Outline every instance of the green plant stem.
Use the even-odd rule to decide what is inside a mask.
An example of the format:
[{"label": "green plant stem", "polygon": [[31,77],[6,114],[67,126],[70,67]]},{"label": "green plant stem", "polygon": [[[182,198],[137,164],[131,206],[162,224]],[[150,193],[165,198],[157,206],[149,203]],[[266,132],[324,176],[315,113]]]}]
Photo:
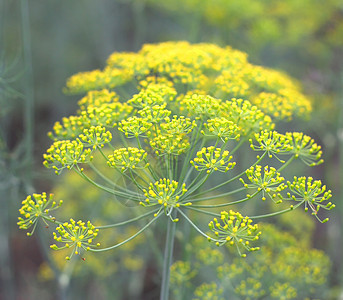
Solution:
[{"label": "green plant stem", "polygon": [[290,208],[276,212],[263,215],[248,217],[251,219],[258,219],[262,218],[275,216],[278,215],[291,211],[295,209],[305,202],[305,200],[303,200],[303,201],[294,206],[291,206]]},{"label": "green plant stem", "polygon": [[89,249],[89,251],[96,252],[101,252],[111,250],[121,246],[124,244],[125,244],[133,239],[145,230],[161,216],[162,215],[161,213],[155,217],[142,228],[140,230],[130,237],[122,242],[121,242],[117,244],[106,248],[98,249]]},{"label": "green plant stem", "polygon": [[188,218],[186,214],[184,214],[179,208],[178,210],[180,213],[198,232],[209,240],[217,242],[221,242],[220,241],[213,238],[204,233],[201,229],[197,226]]},{"label": "green plant stem", "polygon": [[227,203],[218,204],[212,205],[192,205],[193,207],[200,208],[210,208],[223,207],[240,203],[245,202],[251,199],[259,193],[262,191],[258,191],[249,197],[244,198],[239,200]]},{"label": "green plant stem", "polygon": [[[171,221],[168,218],[167,225],[167,233],[165,245],[164,260],[163,264],[162,283],[161,287],[160,300],[168,300],[169,296],[169,290],[170,272],[170,268],[172,261],[173,255],[173,251],[175,235],[176,223]],[[176,215],[174,211],[173,215],[174,213],[173,219],[174,217],[174,220]]]},{"label": "green plant stem", "polygon": [[[112,189],[108,188],[97,183],[90,178],[82,171],[81,170],[77,168],[79,167],[73,169],[83,178],[98,188],[111,194],[118,196],[126,197],[130,194],[129,191],[125,192],[126,193],[122,192],[116,191]],[[138,202],[140,202],[139,194],[136,195],[136,199],[132,198],[135,196],[132,194],[131,195],[130,200]]]},{"label": "green plant stem", "polygon": [[205,210],[200,209],[192,207],[193,206],[184,206],[185,208],[195,211],[205,214],[210,215],[216,217],[220,217],[220,214],[219,214]]},{"label": "green plant stem", "polygon": [[288,166],[295,158],[295,156],[292,156],[291,158],[287,160],[288,161],[284,163],[277,171],[278,172],[282,171],[282,170]]},{"label": "green plant stem", "polygon": [[97,229],[103,229],[117,227],[131,223],[137,221],[150,215],[157,212],[159,210],[157,209],[154,210],[134,218],[130,219],[129,220],[118,223],[106,225],[98,226],[94,227]]},{"label": "green plant stem", "polygon": [[27,185],[31,185],[32,175],[31,165],[33,160],[33,150],[34,128],[34,104],[33,75],[32,60],[31,45],[30,28],[29,9],[27,0],[21,0],[21,7],[22,29],[23,48],[25,71],[25,88],[24,110],[25,152],[25,163],[28,167],[26,169],[25,173],[26,177],[25,180]]},{"label": "green plant stem", "polygon": [[246,189],[247,188],[243,187],[241,188],[224,193],[217,195],[210,196],[206,197],[200,198],[189,199],[188,201],[193,203],[196,202],[204,201],[214,199],[231,195],[242,191]]}]

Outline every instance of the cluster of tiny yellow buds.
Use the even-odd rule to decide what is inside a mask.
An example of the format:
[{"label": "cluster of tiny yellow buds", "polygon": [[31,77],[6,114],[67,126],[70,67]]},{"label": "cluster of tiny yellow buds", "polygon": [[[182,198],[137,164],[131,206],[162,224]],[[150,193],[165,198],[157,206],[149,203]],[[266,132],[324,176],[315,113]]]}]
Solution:
[{"label": "cluster of tiny yellow buds", "polygon": [[71,94],[76,94],[85,92],[93,90],[98,90],[106,88],[111,89],[117,86],[119,86],[127,82],[132,79],[133,75],[133,70],[128,69],[124,70],[120,69],[110,68],[106,67],[103,71],[99,70],[95,70],[88,72],[83,72],[76,74],[69,78],[66,84],[65,92]]},{"label": "cluster of tiny yellow buds", "polygon": [[175,114],[171,120],[168,116],[164,119],[165,123],[161,123],[160,125],[161,131],[162,134],[166,133],[171,134],[177,134],[175,135],[182,134],[187,134],[189,133],[197,126],[195,121],[192,121],[188,118],[183,117],[185,116],[177,116]]},{"label": "cluster of tiny yellow buds", "polygon": [[153,124],[146,119],[135,116],[134,116],[122,121],[118,124],[118,130],[124,133],[126,137],[130,138],[142,136],[146,136],[147,133]]},{"label": "cluster of tiny yellow buds", "polygon": [[257,95],[250,100],[264,112],[272,116],[277,119],[281,119],[290,121],[294,112],[296,112],[294,103],[290,101],[286,101],[285,97],[280,95],[281,94],[266,92],[262,92]]},{"label": "cluster of tiny yellow buds", "polygon": [[239,284],[235,287],[234,292],[241,297],[238,298],[243,299],[263,299],[266,293],[263,286],[260,278],[248,277],[239,282]]},{"label": "cluster of tiny yellow buds", "polygon": [[129,104],[137,108],[141,109],[147,106],[161,105],[174,99],[177,93],[173,87],[168,86],[164,84],[154,84],[150,83],[146,88],[141,90],[138,94],[134,95],[131,99],[127,101]]},{"label": "cluster of tiny yellow buds", "polygon": [[223,103],[222,108],[222,116],[230,120],[235,124],[240,127],[241,135],[248,135],[254,132],[259,132],[265,130],[272,130],[275,125],[272,120],[269,116],[264,114],[263,112],[246,100],[238,99],[234,98]]},{"label": "cluster of tiny yellow buds", "polygon": [[[262,191],[262,200],[266,200],[265,195],[266,193],[274,202],[278,203],[282,202],[282,198],[281,192],[288,187],[283,183],[285,179],[280,174],[274,167],[264,166],[262,175],[262,166],[258,165],[253,166],[246,170],[246,174],[251,184],[246,184],[242,178],[239,178],[246,188],[252,188],[257,189],[257,193],[258,192]],[[251,195],[247,195],[248,197]]]},{"label": "cluster of tiny yellow buds", "polygon": [[[173,82],[164,77],[160,77],[152,75],[150,77],[148,74],[148,76],[143,79],[144,80],[139,81],[139,85],[143,88],[147,88],[149,86],[153,86],[153,90],[154,89],[156,88],[154,86],[158,87],[163,86],[162,90],[163,89],[166,87],[171,88],[171,90],[175,90]],[[167,100],[167,101],[171,101],[174,99],[169,99],[171,100]],[[163,94],[168,94],[168,93],[163,92]],[[170,94],[174,94],[172,93],[174,92],[170,93]]]},{"label": "cluster of tiny yellow buds", "polygon": [[251,145],[249,146],[255,151],[262,151],[267,152],[270,158],[274,156],[281,162],[285,162],[278,158],[276,154],[286,154],[293,150],[292,140],[286,135],[281,134],[276,131],[265,130],[254,134],[254,140],[256,140],[259,145],[255,145],[253,139],[249,140]]},{"label": "cluster of tiny yellow buds", "polygon": [[321,146],[316,144],[314,140],[310,137],[300,132],[287,132],[285,135],[290,139],[293,147],[291,153],[293,153],[297,159],[299,157],[306,165],[310,166],[314,166],[323,163],[323,159],[321,159],[322,153]]},{"label": "cluster of tiny yellow buds", "polygon": [[55,123],[53,127],[53,132],[48,132],[48,137],[55,141],[66,139],[73,139],[77,137],[81,132],[82,134],[82,129],[84,128],[84,124],[82,118],[79,116],[70,116],[69,118],[65,117],[62,119],[62,123],[58,122]]},{"label": "cluster of tiny yellow buds", "polygon": [[84,146],[88,147],[92,147],[94,150],[98,148],[101,148],[106,144],[110,142],[112,138],[112,134],[108,131],[106,131],[105,127],[99,126],[92,126],[88,129],[84,129],[82,134],[79,135],[79,139],[83,142]]},{"label": "cluster of tiny yellow buds", "polygon": [[118,96],[114,91],[110,91],[106,89],[102,89],[104,90],[99,90],[89,91],[86,96],[83,97],[78,103],[78,104],[81,109],[81,110],[85,110],[88,106],[95,106],[97,107],[102,105],[102,104],[118,102],[119,101],[119,97]]},{"label": "cluster of tiny yellow buds", "polygon": [[34,225],[34,227],[31,233],[27,233],[28,237],[32,235],[34,231],[38,221],[41,218],[47,225],[46,221],[50,221],[54,222],[55,218],[50,215],[50,212],[58,208],[62,205],[63,201],[61,199],[58,203],[53,200],[53,193],[47,196],[46,192],[41,194],[37,194],[29,195],[26,199],[22,201],[22,206],[19,210],[19,212],[22,217],[18,217],[18,221],[17,224],[20,229],[27,229]]},{"label": "cluster of tiny yellow buds", "polygon": [[258,239],[261,233],[258,229],[258,225],[256,224],[252,225],[252,220],[248,217],[243,217],[240,213],[230,210],[229,212],[223,211],[221,213],[220,222],[215,217],[209,224],[209,228],[215,235],[215,239],[209,237],[209,241],[215,240],[218,247],[219,246],[229,243],[230,246],[236,245],[238,251],[241,256],[245,258],[246,254],[242,254],[240,248],[242,247],[248,251],[254,251],[259,250],[259,247],[251,247],[250,242]]},{"label": "cluster of tiny yellow buds", "polygon": [[133,109],[134,108],[126,103],[115,102],[115,103],[102,104],[102,105],[97,107],[95,106],[88,106],[86,111],[81,111],[82,122],[89,125],[86,127],[95,126],[103,126],[112,128],[116,126],[118,122],[124,119],[130,114]]},{"label": "cluster of tiny yellow buds", "polygon": [[162,105],[165,103],[164,98],[157,92],[152,91],[148,89],[146,89],[141,91],[137,94],[127,101],[127,103],[138,109],[142,109],[147,106]]},{"label": "cluster of tiny yellow buds", "polygon": [[204,283],[199,286],[195,289],[194,294],[193,300],[203,300],[207,299],[216,300],[222,300],[226,299],[221,295],[224,293],[223,288],[218,287],[218,285],[214,282],[210,283]]},{"label": "cluster of tiny yellow buds", "polygon": [[241,64],[237,64],[229,69],[223,70],[221,74],[216,78],[214,82],[217,89],[222,93],[223,93],[229,97],[241,97],[248,98],[250,93],[249,94],[251,88],[245,77],[246,74],[242,68],[245,65]]},{"label": "cluster of tiny yellow buds", "polygon": [[72,141],[68,140],[58,141],[54,142],[43,156],[45,160],[43,163],[45,167],[54,169],[57,176],[64,168],[71,169],[76,165],[80,163],[85,163],[92,160],[91,149],[85,149],[82,142],[78,139]]},{"label": "cluster of tiny yellow buds", "polygon": [[213,118],[221,114],[222,108],[222,101],[208,95],[192,94],[190,95],[186,95],[180,102],[180,111],[186,111],[190,117],[202,119],[207,118]]},{"label": "cluster of tiny yellow buds", "polygon": [[96,245],[92,244],[95,237],[97,237],[99,229],[96,229],[88,220],[87,224],[80,220],[76,222],[72,219],[70,219],[70,223],[66,222],[59,225],[56,229],[57,233],[53,231],[53,234],[55,241],[66,244],[64,246],[58,247],[55,243],[49,247],[55,250],[59,250],[68,248],[72,248],[72,255],[66,257],[67,261],[75,254],[80,256],[80,251],[85,250],[87,251],[95,247],[101,246],[98,242]]},{"label": "cluster of tiny yellow buds", "polygon": [[108,158],[107,164],[111,167],[117,168],[118,169],[122,172],[124,172],[129,169],[143,168],[148,166],[149,164],[145,162],[146,156],[147,158],[147,154],[144,150],[132,147],[127,147],[129,148],[121,148],[114,151],[113,154],[109,155]]},{"label": "cluster of tiny yellow buds", "polygon": [[322,182],[319,180],[315,180],[311,177],[299,177],[294,176],[293,182],[287,182],[289,188],[293,194],[287,193],[289,198],[296,201],[305,203],[305,210],[306,212],[309,208],[320,222],[326,222],[330,219],[327,218],[322,221],[318,218],[317,214],[320,208],[325,208],[323,209],[330,210],[336,206],[331,202],[323,203],[332,197],[331,190],[327,190],[325,185],[322,185]]},{"label": "cluster of tiny yellow buds", "polygon": [[151,140],[150,141],[150,146],[154,149],[156,154],[159,155],[166,155],[164,154],[173,155],[179,155],[185,152],[190,146],[189,140],[187,136],[184,134],[163,134],[165,135],[160,134],[155,137]]},{"label": "cluster of tiny yellow buds", "polygon": [[202,130],[201,133],[206,136],[215,137],[219,138],[223,141],[227,141],[229,139],[234,139],[238,140],[240,137],[239,131],[239,127],[236,124],[224,117],[220,118],[216,117],[218,118],[209,119],[204,125],[206,129],[206,131]]},{"label": "cluster of tiny yellow buds", "polygon": [[138,111],[138,114],[147,121],[153,123],[159,123],[171,114],[171,111],[166,109],[165,110],[166,104],[164,104],[162,105],[146,106],[142,109]]},{"label": "cluster of tiny yellow buds", "polygon": [[154,183],[149,184],[148,190],[143,190],[144,194],[146,198],[144,202],[140,202],[140,205],[145,206],[160,205],[165,208],[181,207],[179,205],[185,205],[187,206],[192,204],[190,203],[185,203],[179,202],[180,199],[187,191],[185,183],[179,187],[179,183],[173,180],[164,178]]},{"label": "cluster of tiny yellow buds", "polygon": [[292,286],[288,283],[283,283],[275,282],[275,284],[270,287],[270,293],[271,299],[296,299],[297,297],[297,290]]},{"label": "cluster of tiny yellow buds", "polygon": [[229,156],[229,151],[220,149],[213,146],[209,147],[204,147],[199,151],[197,152],[196,157],[192,160],[190,162],[194,167],[197,171],[201,171],[206,170],[208,174],[214,171],[226,172],[234,167],[237,164],[234,162],[231,163],[232,156]]},{"label": "cluster of tiny yellow buds", "polygon": [[170,268],[170,280],[171,284],[177,288],[180,285],[186,283],[188,286],[187,282],[190,283],[190,281],[197,273],[197,271],[193,269],[190,262],[180,261],[175,261]]}]

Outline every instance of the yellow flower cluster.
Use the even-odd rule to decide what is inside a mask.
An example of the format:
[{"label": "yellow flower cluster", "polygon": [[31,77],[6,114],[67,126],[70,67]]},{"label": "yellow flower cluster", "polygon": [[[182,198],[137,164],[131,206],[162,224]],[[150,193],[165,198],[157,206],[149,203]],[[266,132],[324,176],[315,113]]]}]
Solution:
[{"label": "yellow flower cluster", "polygon": [[206,170],[208,174],[214,171],[226,172],[233,168],[237,164],[234,162],[231,163],[232,156],[229,156],[229,151],[224,149],[224,151],[220,148],[216,148],[213,146],[208,147],[204,147],[199,151],[197,152],[196,157],[192,160],[190,162],[194,167],[197,171],[201,171]]},{"label": "yellow flower cluster", "polygon": [[137,94],[132,97],[132,98],[126,102],[136,108],[141,109],[147,106],[161,105],[167,102],[173,101],[177,93],[175,89],[164,84],[156,84],[150,83]]},{"label": "yellow flower cluster", "polygon": [[99,90],[89,91],[78,103],[79,106],[81,110],[85,110],[88,106],[93,106],[97,107],[102,105],[102,104],[118,102],[119,101],[119,97],[114,91],[110,91],[107,89],[102,89],[104,90]]},{"label": "yellow flower cluster", "polygon": [[263,151],[267,153],[270,158],[275,157],[282,162],[284,162],[279,159],[277,155],[280,154],[290,153],[293,148],[292,141],[290,140],[288,134],[287,136],[279,133],[276,131],[271,131],[265,130],[254,134],[254,140],[257,140],[258,145],[253,144],[253,139],[249,139],[250,143],[251,143],[250,147],[255,151]]},{"label": "yellow flower cluster", "polygon": [[214,282],[211,283],[205,283],[196,288],[194,292],[194,300],[204,300],[208,299],[215,300],[223,300],[226,298],[222,297],[223,291],[223,289],[218,287],[218,285]]},{"label": "yellow flower cluster", "polygon": [[84,129],[82,134],[79,135],[79,139],[83,142],[84,146],[89,147],[90,147],[94,150],[98,148],[100,149],[104,147],[104,145],[110,142],[112,138],[112,136],[111,132],[107,131],[105,127],[99,126],[91,126],[88,130],[88,128]]},{"label": "yellow flower cluster", "polygon": [[[288,193],[288,198],[289,196],[292,200],[299,201],[305,203],[305,208],[306,212],[310,207],[312,214],[316,216],[319,221],[317,214],[320,208],[325,208],[323,209],[330,210],[336,206],[331,202],[323,203],[332,197],[331,190],[327,190],[325,185],[322,185],[322,182],[319,180],[315,180],[311,177],[299,177],[294,176],[293,182],[288,181],[287,183],[289,188],[293,194]],[[320,222],[325,222],[330,219],[327,218]]]},{"label": "yellow flower cluster", "polygon": [[81,141],[78,139],[72,141],[66,140],[58,141],[54,142],[51,146],[47,151],[47,153],[43,155],[44,161],[43,163],[45,167],[54,169],[56,174],[60,174],[62,170],[66,168],[71,169],[75,166],[80,163],[86,163],[92,159],[91,153],[91,149],[86,149]]},{"label": "yellow flower cluster", "polygon": [[221,220],[223,224],[215,218],[209,223],[209,227],[211,231],[215,234],[216,238],[216,245],[219,246],[228,243],[232,246],[236,245],[238,251],[243,258],[247,254],[242,254],[240,250],[241,247],[249,251],[254,251],[259,250],[259,247],[251,247],[250,242],[258,239],[261,233],[258,228],[257,224],[252,225],[252,220],[248,217],[243,217],[240,213],[230,210],[229,212],[223,211],[221,213]]},{"label": "yellow flower cluster", "polygon": [[46,224],[46,221],[50,221],[54,222],[54,217],[50,216],[50,212],[58,208],[62,205],[63,201],[61,200],[57,203],[53,199],[54,194],[47,196],[47,193],[37,194],[29,195],[26,199],[22,201],[22,207],[18,210],[22,217],[18,217],[18,221],[17,223],[20,229],[27,229],[34,225],[34,227],[31,233],[26,233],[29,237],[34,231],[38,221],[41,218]]},{"label": "yellow flower cluster", "polygon": [[239,127],[233,122],[223,117],[220,118],[216,117],[218,118],[209,119],[204,125],[206,129],[206,131],[202,130],[201,133],[206,136],[219,138],[223,141],[227,141],[229,139],[234,139],[238,140],[240,136],[241,135],[237,132],[239,131]]},{"label": "yellow flower cluster", "polygon": [[[147,44],[137,53],[113,53],[107,61],[107,65],[103,71],[98,70],[76,74],[68,80],[66,92],[77,93],[87,91],[118,88],[127,83],[137,80],[145,87],[148,82],[155,83],[163,82],[172,85],[165,89],[168,101],[174,99],[176,90],[178,94],[200,91],[215,97],[230,99],[234,97],[247,99],[267,114],[278,119],[288,120],[295,116],[306,116],[311,110],[311,103],[306,97],[302,95],[298,85],[283,73],[254,65],[248,62],[246,54],[228,47],[221,48],[212,44],[190,44],[182,40],[181,42],[168,42],[157,44]],[[137,94],[131,101],[132,105],[139,107],[160,100],[146,97],[149,93],[147,90],[145,96]],[[200,105],[197,109],[201,109]]]},{"label": "yellow flower cluster", "polygon": [[262,166],[258,165],[250,167],[247,171],[246,169],[246,174],[251,184],[246,184],[241,177],[241,181],[246,188],[252,188],[257,189],[257,193],[258,192],[262,191],[262,200],[266,200],[265,193],[274,201],[278,203],[282,202],[282,196],[280,193],[288,187],[282,182],[286,179],[279,174],[274,167],[265,166],[263,169],[263,176],[262,173]]},{"label": "yellow flower cluster", "polygon": [[190,203],[181,203],[180,199],[187,191],[185,183],[179,187],[178,182],[169,179],[163,178],[153,184],[151,182],[149,185],[148,190],[143,190],[144,194],[146,198],[144,202],[139,202],[143,206],[160,205],[163,207],[167,208],[180,207],[180,205],[190,205]]},{"label": "yellow flower cluster", "polygon": [[142,149],[140,149],[132,147],[127,147],[129,148],[121,148],[114,151],[113,154],[109,155],[107,164],[111,167],[118,168],[122,172],[124,172],[129,169],[135,169],[140,167],[139,165],[141,164],[141,168],[147,167],[149,164],[145,162],[146,156],[147,158],[147,153]]},{"label": "yellow flower cluster", "polygon": [[87,224],[80,220],[76,222],[72,219],[70,219],[70,223],[66,222],[59,225],[56,229],[57,233],[53,232],[54,239],[58,242],[66,244],[59,248],[55,243],[49,247],[54,250],[59,250],[67,248],[73,248],[73,251],[70,257],[68,255],[65,259],[70,260],[73,254],[80,255],[80,251],[84,250],[88,251],[95,246],[100,246],[100,244],[92,245],[94,237],[97,237],[99,229],[96,229],[88,220]]},{"label": "yellow flower cluster", "polygon": [[292,141],[292,153],[294,153],[296,158],[300,158],[304,163],[310,166],[314,166],[323,163],[323,159],[321,159],[322,153],[321,146],[315,143],[315,141],[310,137],[306,135],[301,132],[291,132],[286,133],[286,137]]},{"label": "yellow flower cluster", "polygon": [[157,155],[162,155],[166,154],[173,155],[179,155],[185,152],[190,146],[190,144],[187,136],[183,134],[173,134],[167,133],[163,135],[162,134],[158,135],[154,138],[150,140],[150,145]]}]

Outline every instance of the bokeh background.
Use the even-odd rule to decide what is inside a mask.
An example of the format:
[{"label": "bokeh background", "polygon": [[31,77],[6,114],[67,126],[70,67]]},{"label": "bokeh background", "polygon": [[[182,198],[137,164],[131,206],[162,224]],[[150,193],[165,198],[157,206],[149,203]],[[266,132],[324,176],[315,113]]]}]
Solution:
[{"label": "bokeh background", "polygon": [[[172,40],[185,40],[191,42],[210,42],[223,46],[228,45],[248,53],[250,62],[286,71],[302,84],[304,92],[313,99],[314,110],[310,120],[296,120],[284,125],[284,129],[303,131],[312,137],[323,147],[325,163],[314,170],[313,176],[324,181],[333,192],[336,209],[330,212],[330,221],[324,225],[313,223],[313,235],[303,230],[302,235],[310,235],[309,246],[325,251],[332,263],[327,276],[327,297],[343,300],[342,231],[343,210],[341,186],[343,174],[343,2],[339,0],[316,1],[312,0],[257,1],[249,0],[115,0],[46,1],[42,2],[21,0],[16,1],[2,0],[0,6],[0,230],[0,299],[112,299],[113,291],[118,293],[118,299],[144,299],[155,299],[156,292],[154,264],[148,262],[155,259],[138,246],[144,241],[138,240],[130,247],[119,252],[105,255],[86,267],[65,266],[44,247],[44,232],[33,238],[29,238],[17,229],[16,221],[21,201],[28,193],[53,190],[65,197],[83,198],[81,192],[85,188],[74,178],[58,178],[42,168],[42,156],[51,142],[46,134],[56,121],[75,112],[79,97],[63,94],[63,88],[68,77],[78,72],[102,68],[108,56],[115,51],[138,51],[144,43],[154,43]],[[91,210],[94,199],[100,199],[104,195],[93,195],[85,209]],[[127,282],[131,295],[126,291],[118,292],[118,288]],[[77,207],[70,207],[70,212],[78,212]],[[123,274],[117,270],[126,269]]]}]

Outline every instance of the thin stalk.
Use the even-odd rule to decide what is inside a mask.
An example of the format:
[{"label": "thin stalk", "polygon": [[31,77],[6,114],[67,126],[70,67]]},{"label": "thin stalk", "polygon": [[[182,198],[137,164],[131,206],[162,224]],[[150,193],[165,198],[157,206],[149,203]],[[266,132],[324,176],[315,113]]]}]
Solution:
[{"label": "thin stalk", "polygon": [[34,104],[33,73],[32,60],[31,45],[30,26],[29,9],[27,0],[21,0],[22,35],[23,43],[23,48],[25,71],[25,93],[24,110],[25,152],[25,162],[29,165],[26,169],[26,184],[31,185],[32,170],[30,166],[33,160],[33,150],[34,128]]},{"label": "thin stalk", "polygon": [[[114,195],[119,196],[127,197],[128,195],[128,193],[121,192],[108,188],[97,183],[90,178],[82,171],[78,169],[74,168],[75,171],[83,178],[98,188],[107,192]],[[134,197],[133,199],[134,195],[130,195],[132,196],[130,199],[130,200],[138,202],[140,202],[139,194],[136,194],[135,200]]]},{"label": "thin stalk", "polygon": [[[173,251],[175,235],[176,223],[169,220],[168,219],[167,226],[167,233],[165,245],[164,260],[163,264],[162,283],[161,287],[160,300],[168,300],[169,296],[169,290],[170,272],[170,268],[172,261],[173,255]],[[176,215],[174,211],[174,216],[174,220]]]},{"label": "thin stalk", "polygon": [[[200,198],[189,199],[188,202],[192,202],[192,203],[196,202],[209,200],[222,197],[228,196],[242,191],[246,189],[247,188],[243,187],[241,188],[224,193],[217,195],[210,196],[206,197]],[[193,196],[196,197],[196,196],[197,195]]]},{"label": "thin stalk", "polygon": [[256,191],[254,194],[248,197],[242,199],[227,203],[211,205],[192,205],[193,207],[202,208],[211,208],[222,207],[236,204],[245,202],[249,200],[254,198],[255,196],[261,192],[262,191]]},{"label": "thin stalk", "polygon": [[289,159],[288,160],[288,161],[283,164],[277,171],[278,172],[282,171],[284,168],[285,168],[294,160],[295,156],[293,156]]},{"label": "thin stalk", "polygon": [[295,209],[301,205],[305,202],[305,200],[301,202],[294,206],[289,207],[291,208],[286,209],[276,212],[263,215],[248,217],[251,219],[258,219],[268,217],[270,217],[282,214],[286,212],[287,212],[291,211]]},{"label": "thin stalk", "polygon": [[121,242],[117,244],[106,248],[98,249],[89,249],[89,251],[96,252],[101,252],[111,250],[121,246],[122,245],[132,240],[133,239],[145,230],[154,222],[162,215],[161,213],[155,217],[142,228],[140,230],[130,237],[122,242]]},{"label": "thin stalk", "polygon": [[94,228],[99,229],[103,229],[117,227],[131,223],[139,220],[152,214],[157,212],[159,210],[157,209],[154,210],[149,212],[134,218],[118,223],[107,225],[97,226]]},{"label": "thin stalk", "polygon": [[220,217],[220,214],[219,214],[205,210],[200,209],[192,207],[193,206],[184,206],[184,208],[191,209],[191,210],[199,212],[205,214],[217,217]]}]

